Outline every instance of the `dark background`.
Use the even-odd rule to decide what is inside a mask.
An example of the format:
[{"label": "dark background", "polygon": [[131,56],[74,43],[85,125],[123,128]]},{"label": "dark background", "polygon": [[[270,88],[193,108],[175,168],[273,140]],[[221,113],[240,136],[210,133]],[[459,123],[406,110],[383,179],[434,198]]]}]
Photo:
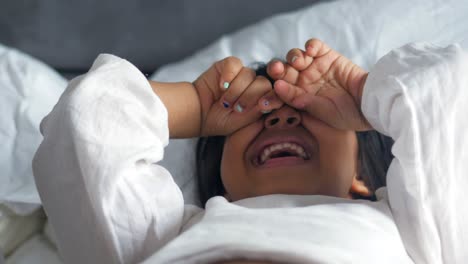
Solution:
[{"label": "dark background", "polygon": [[92,62],[99,53],[111,53],[129,60],[145,73],[151,73],[162,65],[179,60],[206,46],[223,35],[231,32],[275,14],[298,9],[319,2],[319,0],[205,0],[159,0],[155,1],[145,0],[86,0],[76,1],[54,0],[0,0],[0,43],[23,51],[43,61],[65,75],[76,75],[88,70]]}]

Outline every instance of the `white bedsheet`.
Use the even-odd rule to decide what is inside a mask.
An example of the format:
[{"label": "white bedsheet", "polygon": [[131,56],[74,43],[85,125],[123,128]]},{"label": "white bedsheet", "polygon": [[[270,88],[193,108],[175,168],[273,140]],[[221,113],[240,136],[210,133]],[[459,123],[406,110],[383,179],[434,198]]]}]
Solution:
[{"label": "white bedsheet", "polygon": [[6,264],[63,264],[63,262],[60,258],[55,248],[49,242],[44,236],[40,235],[36,235],[26,242],[19,248],[6,260]]}]

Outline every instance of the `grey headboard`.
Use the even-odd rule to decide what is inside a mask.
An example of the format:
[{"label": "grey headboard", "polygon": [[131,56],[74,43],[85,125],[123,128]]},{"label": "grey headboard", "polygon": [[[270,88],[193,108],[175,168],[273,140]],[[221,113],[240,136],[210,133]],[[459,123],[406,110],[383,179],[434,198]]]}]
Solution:
[{"label": "grey headboard", "polygon": [[17,0],[13,1],[2,1],[0,9],[0,43],[19,49],[38,58],[66,75],[74,75],[87,71],[96,55],[103,52],[110,53],[129,59],[143,71],[149,73],[162,65],[179,60],[204,47],[221,36],[274,14],[293,10],[313,4],[321,0],[249,0],[160,0],[156,1],[144,0],[86,0],[74,1],[52,0]]}]

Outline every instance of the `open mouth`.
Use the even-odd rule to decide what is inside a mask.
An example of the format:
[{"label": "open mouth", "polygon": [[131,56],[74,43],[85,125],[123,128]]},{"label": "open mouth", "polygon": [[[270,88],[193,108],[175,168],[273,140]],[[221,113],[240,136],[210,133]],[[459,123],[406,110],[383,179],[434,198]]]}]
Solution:
[{"label": "open mouth", "polygon": [[304,147],[296,143],[290,142],[285,142],[281,143],[277,143],[266,146],[258,153],[254,162],[256,166],[261,166],[265,164],[282,164],[301,163],[310,159],[310,153],[307,152]]}]

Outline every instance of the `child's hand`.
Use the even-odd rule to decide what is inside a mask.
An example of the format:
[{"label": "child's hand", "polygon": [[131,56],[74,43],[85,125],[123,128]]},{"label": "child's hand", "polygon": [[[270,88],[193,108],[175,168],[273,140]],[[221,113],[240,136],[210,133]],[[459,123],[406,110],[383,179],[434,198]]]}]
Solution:
[{"label": "child's hand", "polygon": [[360,131],[372,130],[371,126],[363,115],[360,108],[362,91],[367,75],[365,71],[345,57],[330,48],[320,40],[312,39],[305,43],[306,51],[294,48],[288,52],[287,58],[288,64],[277,61],[270,62],[267,69],[270,76],[276,80],[274,87],[276,94],[286,103],[298,109],[306,111],[317,118],[338,129]]},{"label": "child's hand", "polygon": [[[201,107],[201,121],[200,136],[228,135],[241,128],[258,120],[262,114],[281,107],[283,102],[277,98],[268,79],[262,76],[256,76],[255,72],[251,69],[244,67],[241,61],[235,57],[229,57],[217,62],[205,72],[194,82],[194,86],[198,93]],[[264,97],[270,98],[269,104],[265,105],[258,101]]]}]

